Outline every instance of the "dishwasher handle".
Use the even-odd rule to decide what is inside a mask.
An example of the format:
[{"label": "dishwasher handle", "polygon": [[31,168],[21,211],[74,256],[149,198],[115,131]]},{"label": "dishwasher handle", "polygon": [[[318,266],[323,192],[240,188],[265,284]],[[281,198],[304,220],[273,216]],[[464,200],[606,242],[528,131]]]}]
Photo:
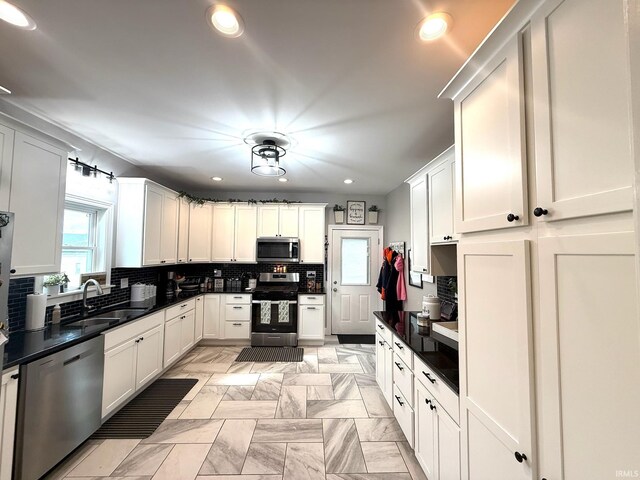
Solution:
[{"label": "dishwasher handle", "polygon": [[66,360],[63,362],[63,366],[66,366],[76,361],[80,360],[81,356],[80,354],[79,354]]}]

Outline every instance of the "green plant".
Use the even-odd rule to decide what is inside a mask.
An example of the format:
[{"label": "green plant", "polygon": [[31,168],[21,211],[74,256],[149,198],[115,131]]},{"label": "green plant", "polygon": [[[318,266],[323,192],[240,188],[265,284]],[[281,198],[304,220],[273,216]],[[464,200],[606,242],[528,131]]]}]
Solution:
[{"label": "green plant", "polygon": [[345,207],[342,205],[335,204],[333,208],[333,211],[345,211]]},{"label": "green plant", "polygon": [[368,209],[368,211],[373,212],[378,212],[381,210],[375,205],[371,205]]},{"label": "green plant", "polygon": [[70,280],[64,271],[63,273],[53,274],[48,276],[43,282],[43,286],[47,287],[67,284]]}]

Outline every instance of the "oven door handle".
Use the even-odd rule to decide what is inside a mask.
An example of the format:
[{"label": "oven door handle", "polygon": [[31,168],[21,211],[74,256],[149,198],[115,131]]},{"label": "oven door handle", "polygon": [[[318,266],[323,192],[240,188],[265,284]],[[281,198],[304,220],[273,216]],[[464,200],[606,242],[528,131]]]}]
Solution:
[{"label": "oven door handle", "polygon": [[[252,300],[252,304],[259,304],[262,302],[259,300]],[[277,300],[271,300],[270,302],[273,304],[278,304],[279,301]],[[289,304],[297,304],[298,302],[294,300],[293,301],[289,301]]]}]

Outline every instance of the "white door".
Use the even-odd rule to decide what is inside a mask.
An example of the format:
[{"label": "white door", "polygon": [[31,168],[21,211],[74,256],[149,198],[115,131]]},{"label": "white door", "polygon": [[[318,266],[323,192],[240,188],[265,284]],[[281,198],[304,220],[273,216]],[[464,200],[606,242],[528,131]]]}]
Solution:
[{"label": "white door", "polygon": [[204,311],[204,296],[200,296],[196,298],[195,316],[194,327],[194,341],[197,343],[202,339],[203,335]]},{"label": "white door", "polygon": [[299,328],[298,335],[298,339],[307,340],[324,340],[324,326],[325,320],[324,309],[324,305],[303,305],[299,307],[298,314],[298,322]]},{"label": "white door", "polygon": [[234,253],[234,260],[240,262],[256,262],[256,256],[257,220],[257,210],[255,206],[247,205],[235,205],[235,224],[234,228],[235,232]]},{"label": "white door", "polygon": [[299,235],[299,206],[284,205],[279,207],[279,233],[281,237],[297,238]]},{"label": "white door", "polygon": [[195,309],[181,316],[181,331],[180,352],[184,353],[190,349],[194,345],[195,333]]},{"label": "white door", "polygon": [[235,205],[213,205],[213,212],[212,245],[211,249],[212,253],[211,261],[226,262],[233,261],[234,257],[235,217]]},{"label": "white door", "polygon": [[179,201],[176,195],[172,193],[165,193],[164,197],[162,213],[161,236],[161,263],[172,264],[177,263],[178,231],[178,217]]},{"label": "white door", "polygon": [[433,397],[420,382],[415,382],[415,420],[416,424],[415,433],[415,455],[428,479],[433,480],[437,480],[437,460],[438,456],[437,433],[437,414],[432,406],[435,406],[435,401]]},{"label": "white door", "polygon": [[299,209],[299,228],[300,250],[300,263],[324,263],[325,257],[324,253],[325,235],[325,206],[301,206]]},{"label": "white door", "polygon": [[13,159],[14,137],[14,130],[0,124],[0,211],[9,211],[9,198],[11,186],[11,168]]},{"label": "white door", "polygon": [[335,229],[332,234],[331,245],[331,266],[329,274],[331,301],[331,334],[373,334],[375,325],[372,311],[382,310],[382,301],[375,287],[378,278],[380,265],[382,260],[382,253],[378,229],[340,230]]},{"label": "white door", "polygon": [[203,338],[207,339],[216,338],[221,338],[221,321],[220,317],[221,295],[212,295],[210,294],[205,296],[204,307]]},{"label": "white door", "polygon": [[539,380],[537,387],[540,412],[540,477],[569,480],[596,480],[614,478],[616,470],[640,470],[640,408],[640,332],[637,266],[633,232],[544,238],[539,240],[540,320],[536,369]]},{"label": "white door", "polygon": [[180,316],[179,316],[165,322],[164,342],[164,360],[163,364],[165,368],[174,362],[179,356],[181,352],[181,339],[182,331],[181,333],[182,320]]},{"label": "white door", "polygon": [[161,263],[162,257],[161,247],[162,237],[163,207],[164,191],[151,185],[146,185],[145,190],[144,231],[143,265],[156,265]]},{"label": "white door", "polygon": [[456,423],[452,420],[439,403],[435,402],[436,406],[434,410],[437,414],[437,423],[438,467],[438,474],[434,477],[440,480],[460,480],[460,429]]},{"label": "white door", "polygon": [[211,245],[213,210],[212,204],[208,203],[201,205],[193,203],[190,206],[190,212],[188,246],[188,262],[207,262],[211,261]]},{"label": "white door", "polygon": [[189,234],[190,212],[190,206],[187,200],[182,197],[179,201],[179,211],[178,216],[179,220],[178,227],[178,250],[177,257],[178,263],[186,263],[188,260]]},{"label": "white door", "polygon": [[103,418],[120,405],[123,401],[135,392],[136,386],[136,379],[137,345],[135,339],[131,339],[126,342],[105,352],[104,366],[102,413]]},{"label": "white door", "polygon": [[376,381],[381,390],[384,390],[385,386],[385,372],[386,372],[384,364],[386,356],[385,352],[386,350],[384,339],[380,335],[376,334]]},{"label": "white door", "polygon": [[412,270],[424,273],[429,273],[428,219],[427,179],[426,175],[422,175],[410,182],[410,213],[412,256]]},{"label": "white door", "polygon": [[136,386],[136,391],[143,386],[163,369],[163,326],[160,325],[142,334],[138,339],[137,346]]},{"label": "white door", "polygon": [[429,220],[430,244],[445,243],[454,239],[453,212],[453,206],[455,162],[453,156],[453,151],[451,151],[451,158],[432,170],[428,172],[429,192]]},{"label": "white door", "polygon": [[257,237],[275,237],[279,235],[279,207],[276,205],[261,205],[257,207],[257,213],[258,217],[257,222]]}]

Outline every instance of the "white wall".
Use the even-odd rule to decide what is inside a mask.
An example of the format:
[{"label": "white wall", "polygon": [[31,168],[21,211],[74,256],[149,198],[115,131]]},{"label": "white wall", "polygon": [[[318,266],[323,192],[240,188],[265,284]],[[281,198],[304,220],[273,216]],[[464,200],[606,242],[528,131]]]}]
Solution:
[{"label": "white wall", "polygon": [[[406,242],[406,249],[411,248],[410,237],[410,200],[409,185],[403,183],[386,196],[386,202],[385,242],[402,241]],[[423,288],[421,289],[409,285],[408,273],[405,269],[405,279],[407,287],[407,300],[404,304],[404,310],[421,310],[422,295],[430,294],[437,295],[435,283],[431,284],[423,281]]]}]

